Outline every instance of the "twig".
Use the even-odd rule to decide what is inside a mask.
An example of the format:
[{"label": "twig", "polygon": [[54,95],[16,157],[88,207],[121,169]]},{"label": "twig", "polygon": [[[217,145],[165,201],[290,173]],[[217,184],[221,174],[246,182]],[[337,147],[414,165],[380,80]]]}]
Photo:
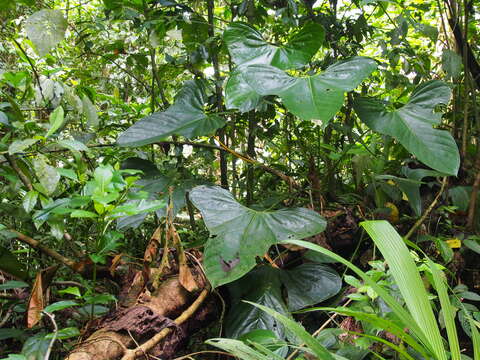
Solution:
[{"label": "twig", "polygon": [[0,328],[3,328],[6,323],[7,323],[11,316],[13,312],[14,307],[18,304],[15,303],[13,304],[11,304],[6,313],[4,317],[0,323]]},{"label": "twig", "polygon": [[58,332],[58,328],[57,324],[55,320],[55,316],[54,315],[44,311],[42,311],[50,320],[52,323],[54,328],[54,332],[52,338],[50,342],[47,350],[44,357],[44,360],[49,360],[50,354],[57,337]]},{"label": "twig", "polygon": [[404,237],[404,239],[408,240],[429,215],[433,209],[434,209],[438,202],[445,189],[448,182],[448,177],[443,177],[441,188],[434,199],[430,205],[425,211],[422,216],[418,219],[409,231]]},{"label": "twig", "polygon": [[291,186],[298,189],[301,187],[294,179],[280,171],[269,167],[251,158],[247,155],[239,153],[231,149],[221,142],[217,136],[216,139],[224,150],[227,151],[236,157],[246,162],[262,168],[264,170],[272,174],[277,176],[286,182]]},{"label": "twig", "polygon": [[40,78],[36,69],[30,58],[19,42],[16,39],[12,38],[13,41],[26,58],[31,67],[32,70],[35,78],[38,84],[41,96],[44,102],[46,103],[46,100],[44,96],[40,80]]},{"label": "twig", "polygon": [[34,239],[15,230],[11,229],[12,230],[8,230],[13,233],[17,239],[21,241],[51,257],[55,259],[61,263],[75,270],[74,268],[75,262],[72,260],[63,256],[54,250],[47,247],[43,245],[38,241]]},{"label": "twig", "polygon": [[[135,360],[137,356],[141,356],[146,353],[147,353],[163,339],[172,332],[172,328],[165,328],[158,333],[149,340],[144,343],[140,346],[135,349],[128,349],[125,353],[121,360]],[[180,325],[190,318],[198,309],[202,304],[206,298],[209,293],[209,288],[203,290],[195,301],[178,317],[174,321],[175,325]]]},{"label": "twig", "polygon": [[14,156],[8,154],[4,154],[4,158],[5,157],[12,168],[17,174],[22,182],[30,191],[34,189],[33,188],[31,181],[29,179],[23,172],[18,165]]}]

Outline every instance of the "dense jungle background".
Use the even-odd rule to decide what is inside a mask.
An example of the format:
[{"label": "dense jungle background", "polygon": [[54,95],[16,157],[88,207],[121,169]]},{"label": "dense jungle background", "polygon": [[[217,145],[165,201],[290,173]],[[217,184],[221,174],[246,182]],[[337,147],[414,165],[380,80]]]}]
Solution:
[{"label": "dense jungle background", "polygon": [[480,359],[480,218],[479,199],[480,177],[480,0],[191,0],[0,0],[0,358],[11,360],[241,359],[245,360]]}]

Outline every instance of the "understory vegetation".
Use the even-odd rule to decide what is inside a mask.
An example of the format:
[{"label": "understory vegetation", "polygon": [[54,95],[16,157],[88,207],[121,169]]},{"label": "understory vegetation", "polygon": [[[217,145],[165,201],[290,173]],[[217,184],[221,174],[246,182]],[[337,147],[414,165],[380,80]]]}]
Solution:
[{"label": "understory vegetation", "polygon": [[0,357],[4,360],[123,360],[146,359],[337,360],[390,359],[480,360],[480,101],[480,0],[435,0],[0,0]]}]

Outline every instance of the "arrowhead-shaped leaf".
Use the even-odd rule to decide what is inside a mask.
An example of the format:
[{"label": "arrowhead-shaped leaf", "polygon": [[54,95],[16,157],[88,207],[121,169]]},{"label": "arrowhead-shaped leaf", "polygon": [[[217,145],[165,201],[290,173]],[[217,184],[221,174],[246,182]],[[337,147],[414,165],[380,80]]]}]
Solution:
[{"label": "arrowhead-shaped leaf", "polygon": [[440,172],[451,175],[457,175],[460,163],[460,158],[457,146],[454,139],[448,131],[436,129],[432,127],[441,123],[441,114],[434,112],[435,106],[448,103],[451,93],[450,88],[443,82],[436,80],[419,85],[412,94],[408,103],[397,110],[389,111],[383,102],[372,99],[360,98],[355,103],[355,110],[360,118],[364,122],[372,129],[380,133],[394,137],[412,154],[416,156],[421,162]]},{"label": "arrowhead-shaped leaf", "polygon": [[263,96],[270,95],[276,95],[280,97],[287,108],[295,115],[305,120],[310,120],[326,126],[330,120],[342,106],[345,92],[353,90],[369,75],[377,68],[374,60],[364,57],[355,57],[348,60],[336,63],[329,67],[322,73],[313,76],[303,77],[294,77],[277,68],[267,65],[254,65],[246,67],[243,72],[243,76],[249,85],[259,94]]},{"label": "arrowhead-shaped leaf", "polygon": [[325,229],[326,223],[322,217],[313,211],[305,208],[292,208],[273,211],[259,211],[248,208],[237,202],[229,192],[219,187],[211,186],[198,186],[191,191],[190,198],[193,203],[201,212],[206,225],[212,237],[207,242],[204,254],[204,264],[207,277],[214,287],[234,281],[244,275],[256,265],[255,257],[264,255],[270,246],[286,239],[296,239],[303,238],[317,234]]},{"label": "arrowhead-shaped leaf", "polygon": [[323,28],[320,24],[311,22],[307,23],[296,33],[291,36],[287,44],[283,46],[279,46],[268,43],[263,37],[262,34],[248,24],[237,22],[230,25],[224,32],[223,36],[233,61],[238,65],[268,64],[281,69],[289,69],[298,68],[307,64],[323,43],[325,33]]},{"label": "arrowhead-shaped leaf", "polygon": [[140,120],[120,135],[117,141],[118,145],[123,146],[140,146],[153,143],[164,140],[172,135],[178,135],[190,138],[208,134],[223,126],[224,120],[214,114],[210,115],[204,112],[204,105],[206,102],[206,96],[202,84],[198,81],[187,81],[177,96],[174,104],[165,111],[152,114]]},{"label": "arrowhead-shaped leaf", "polygon": [[43,9],[31,15],[26,21],[25,28],[27,35],[34,45],[39,55],[43,57],[64,38],[68,23],[60,10]]}]

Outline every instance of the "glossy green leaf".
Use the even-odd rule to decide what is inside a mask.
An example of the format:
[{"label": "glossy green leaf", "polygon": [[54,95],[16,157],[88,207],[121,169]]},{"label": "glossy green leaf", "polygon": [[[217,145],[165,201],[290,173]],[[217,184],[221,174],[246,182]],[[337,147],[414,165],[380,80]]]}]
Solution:
[{"label": "glossy green leaf", "polygon": [[73,211],[72,211],[70,215],[73,218],[94,218],[98,216],[97,214],[89,211],[78,209]]},{"label": "glossy green leaf", "polygon": [[60,179],[60,176],[56,169],[48,164],[48,159],[44,155],[40,154],[33,160],[33,162],[35,173],[47,195],[52,194],[55,190],[57,186]]},{"label": "glossy green leaf", "polygon": [[22,204],[24,208],[27,213],[31,211],[35,206],[36,205],[39,193],[37,191],[33,190],[32,190],[28,192],[27,192],[24,197],[22,203]]},{"label": "glossy green leaf", "polygon": [[80,305],[76,302],[72,300],[62,300],[64,301],[59,301],[51,304],[46,307],[45,307],[43,311],[50,313],[52,313],[56,311],[61,310],[75,306],[79,306]]},{"label": "glossy green leaf", "polygon": [[63,39],[68,25],[66,20],[63,15],[62,11],[49,9],[43,9],[32,14],[27,20],[25,24],[25,28],[27,36],[31,40],[40,56],[43,57]]},{"label": "glossy green leaf", "polygon": [[50,344],[50,340],[46,338],[44,333],[38,333],[29,337],[23,345],[21,353],[25,356],[27,360],[44,360],[46,354]]},{"label": "glossy green leaf", "polygon": [[243,71],[243,76],[249,85],[259,94],[263,96],[272,95],[278,95],[289,110],[295,115],[305,120],[310,120],[325,127],[330,120],[340,109],[344,101],[344,93],[354,89],[377,68],[374,60],[364,57],[355,57],[350,59],[333,64],[320,74],[304,77],[294,77],[277,68],[267,65],[254,65],[246,67]]},{"label": "glossy green leaf", "polygon": [[230,24],[224,32],[223,36],[233,61],[238,65],[249,65],[258,64],[271,65],[281,69],[289,69],[298,68],[307,64],[323,43],[324,39],[324,29],[320,24],[313,22],[308,22],[297,32],[291,36],[286,45],[280,46],[271,44],[264,39],[261,33],[251,26],[245,23],[238,22]]},{"label": "glossy green leaf", "polygon": [[239,340],[228,339],[218,338],[214,338],[206,341],[205,343],[209,345],[214,346],[228,352],[233,355],[239,359],[246,360],[272,360],[270,357],[250,347],[243,342]]},{"label": "glossy green leaf", "polygon": [[405,301],[407,307],[412,316],[415,320],[416,324],[420,327],[432,350],[439,360],[446,360],[447,358],[443,345],[443,341],[426,289],[416,265],[404,241],[392,226],[387,221],[368,221],[360,223],[374,241],[387,262],[392,275]]},{"label": "glossy green leaf", "polygon": [[458,335],[455,322],[455,313],[453,305],[450,301],[447,289],[447,283],[445,275],[441,270],[437,268],[437,264],[433,263],[430,259],[427,259],[427,264],[430,269],[434,283],[440,302],[443,319],[447,332],[450,350],[450,355],[452,360],[460,360],[461,356]]},{"label": "glossy green leaf", "polygon": [[29,287],[29,284],[26,283],[22,281],[12,280],[11,280],[1,284],[0,285],[0,290],[9,290],[19,288]]},{"label": "glossy green leaf", "polygon": [[452,203],[452,205],[457,207],[459,210],[467,212],[468,208],[470,199],[470,196],[472,188],[469,186],[454,186],[448,190],[448,194],[451,199]]},{"label": "glossy green leaf", "polygon": [[225,105],[227,109],[237,109],[242,112],[247,112],[256,108],[260,104],[263,97],[256,92],[255,89],[250,86],[245,79],[243,74],[242,67],[232,72],[226,83],[225,90]]},{"label": "glossy green leaf", "polygon": [[208,114],[204,112],[204,106],[207,101],[203,84],[199,81],[187,81],[177,96],[174,104],[165,111],[152,114],[140,120],[120,135],[117,141],[118,145],[123,146],[139,146],[154,143],[165,139],[172,135],[179,135],[191,138],[198,136],[210,134],[220,127],[224,125],[224,120],[215,114]]},{"label": "glossy green leaf", "polygon": [[64,121],[64,112],[63,108],[59,105],[50,115],[49,120],[50,124],[50,128],[46,134],[45,137],[47,138],[56,132],[62,125]]},{"label": "glossy green leaf", "polygon": [[290,311],[296,311],[308,306],[319,303],[337,294],[340,290],[343,282],[337,272],[325,265],[313,263],[305,263],[290,270],[282,271],[281,280],[288,294],[288,307]]},{"label": "glossy green leaf", "polygon": [[57,168],[57,172],[62,176],[71,179],[75,181],[78,181],[78,178],[76,173],[73,169]]},{"label": "glossy green leaf", "polygon": [[[1,328],[0,331],[0,340],[4,340],[14,338],[21,340],[24,335],[25,335],[25,331],[21,329],[15,328]],[[15,355],[19,357],[18,358],[14,357],[11,356],[14,354],[10,354],[10,360],[19,360],[21,355]],[[22,360],[26,360],[23,356]]]},{"label": "glossy green leaf", "polygon": [[232,307],[226,318],[225,325],[225,330],[226,336],[233,338],[237,338],[251,331],[258,329],[272,330],[279,339],[284,339],[286,335],[285,330],[282,324],[277,322],[273,317],[257,308],[250,305],[241,300],[248,300],[268,307],[287,316],[290,315],[282,295],[282,285],[279,274],[275,269],[269,266],[261,266],[229,286],[229,290],[232,300]]},{"label": "glossy green leaf", "polygon": [[384,103],[377,100],[362,98],[355,101],[355,110],[363,122],[375,131],[395,138],[411,153],[417,157],[423,163],[440,172],[451,175],[457,175],[460,163],[460,158],[458,149],[454,139],[448,131],[436,129],[432,127],[441,123],[441,114],[434,112],[435,107],[440,104],[447,104],[450,98],[451,90],[446,84],[438,80],[434,80],[418,86],[412,94],[408,103],[397,110],[389,111]]},{"label": "glossy green leaf", "polygon": [[86,145],[81,142],[71,139],[63,139],[65,140],[58,141],[57,144],[62,147],[69,149],[73,151],[89,151],[89,149]]},{"label": "glossy green leaf", "polygon": [[325,220],[312,210],[301,208],[284,209],[275,211],[259,211],[248,208],[237,202],[229,192],[219,187],[211,186],[198,186],[191,191],[190,196],[192,203],[200,210],[211,237],[206,244],[204,256],[204,264],[207,277],[214,287],[236,280],[245,274],[255,266],[257,256],[263,256],[270,246],[283,240],[290,239],[300,239],[317,234],[324,230],[326,225]]},{"label": "glossy green leaf", "polygon": [[463,244],[469,249],[473,251],[478,254],[480,254],[480,243],[479,239],[474,237],[471,237],[464,240],[463,239]]},{"label": "glossy green leaf", "polygon": [[248,305],[240,300],[246,300],[265,305],[274,310],[288,316],[288,310],[295,311],[310,305],[314,305],[335,295],[340,291],[342,283],[340,276],[332,269],[322,264],[306,263],[289,270],[277,269],[270,266],[258,266],[243,277],[229,285],[229,289],[232,305],[226,319],[226,336],[237,338],[243,334],[256,329],[272,329],[280,340],[285,338],[285,332],[281,324],[277,324],[271,316],[254,307]]},{"label": "glossy green leaf", "polygon": [[0,111],[0,124],[1,124],[9,126],[10,124],[8,118],[8,116],[2,111]]},{"label": "glossy green leaf", "polygon": [[39,141],[38,139],[27,139],[23,140],[16,140],[10,144],[8,151],[10,155],[21,152]]}]

